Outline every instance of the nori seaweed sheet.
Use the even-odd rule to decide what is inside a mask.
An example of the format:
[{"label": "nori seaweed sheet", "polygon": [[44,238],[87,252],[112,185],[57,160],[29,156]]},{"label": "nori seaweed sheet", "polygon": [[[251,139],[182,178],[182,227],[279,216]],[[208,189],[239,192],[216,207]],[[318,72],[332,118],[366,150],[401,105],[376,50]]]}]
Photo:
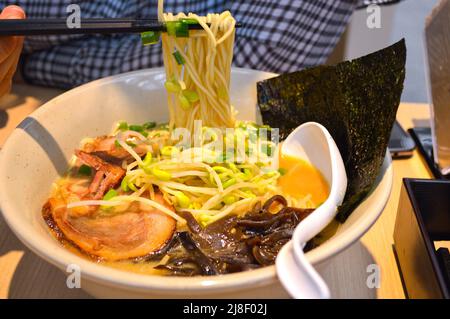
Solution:
[{"label": "nori seaweed sheet", "polygon": [[264,124],[280,129],[280,138],[284,139],[291,131],[301,124],[310,121],[321,123],[329,130],[339,148],[345,164],[348,180],[348,185],[345,199],[337,214],[337,221],[344,222],[356,206],[361,202],[371,189],[381,168],[400,101],[405,75],[406,50],[404,38],[394,45],[355,60],[343,62],[335,66],[320,66],[280,76],[257,83],[258,103]]}]

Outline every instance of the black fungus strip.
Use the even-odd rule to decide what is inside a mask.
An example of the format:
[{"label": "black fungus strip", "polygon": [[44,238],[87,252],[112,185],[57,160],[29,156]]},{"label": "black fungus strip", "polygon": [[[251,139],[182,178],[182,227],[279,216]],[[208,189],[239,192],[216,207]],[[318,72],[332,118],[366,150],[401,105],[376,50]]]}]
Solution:
[{"label": "black fungus strip", "polygon": [[287,201],[283,196],[279,195],[275,195],[265,202],[262,208],[262,212],[269,212],[270,208],[274,203],[278,203],[285,207],[287,206]]},{"label": "black fungus strip", "polygon": [[207,257],[203,253],[197,246],[190,235],[186,232],[182,232],[179,236],[181,242],[184,248],[192,254],[193,258],[201,269],[202,271],[202,275],[214,275],[218,274],[218,270],[212,261]]},{"label": "black fungus strip", "polygon": [[[274,264],[277,255],[282,246],[290,240],[293,232],[298,223],[310,214],[314,210],[288,207],[286,199],[279,195],[275,195],[263,204],[258,203],[243,217],[229,216],[219,220],[205,227],[201,227],[190,213],[185,212],[180,214],[186,220],[190,232],[178,233],[177,239],[180,245],[175,245],[166,253],[170,256],[168,264],[156,267],[165,270],[171,275],[178,276],[190,276],[223,274],[249,270]],[[273,204],[278,204],[282,206],[277,213],[269,212]]]}]

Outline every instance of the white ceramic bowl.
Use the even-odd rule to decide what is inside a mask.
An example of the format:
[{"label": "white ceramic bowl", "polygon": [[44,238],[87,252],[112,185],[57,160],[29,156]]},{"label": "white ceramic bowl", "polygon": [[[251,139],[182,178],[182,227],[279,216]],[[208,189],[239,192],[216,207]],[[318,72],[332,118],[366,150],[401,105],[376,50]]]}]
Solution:
[{"label": "white ceramic bowl", "polygon": [[[117,270],[100,265],[78,256],[63,248],[50,234],[41,216],[41,208],[49,193],[51,184],[67,167],[67,161],[83,137],[107,134],[115,121],[124,120],[133,123],[140,123],[150,120],[159,122],[167,120],[166,95],[163,86],[165,76],[162,69],[152,69],[123,74],[95,81],[67,92],[45,104],[22,122],[9,138],[0,154],[0,204],[5,220],[20,240],[39,256],[65,271],[68,264],[76,264],[81,268],[82,288],[95,297],[178,297],[229,298],[288,297],[277,279],[274,265],[253,271],[212,277],[182,278],[142,275]],[[339,229],[333,237],[319,247],[307,253],[307,257],[314,265],[323,264],[357,240],[370,228],[382,211],[388,199],[392,183],[391,158],[387,155],[374,189]],[[256,82],[274,76],[274,74],[242,69],[233,69],[231,94],[233,104],[239,112],[239,119],[256,120]]]}]

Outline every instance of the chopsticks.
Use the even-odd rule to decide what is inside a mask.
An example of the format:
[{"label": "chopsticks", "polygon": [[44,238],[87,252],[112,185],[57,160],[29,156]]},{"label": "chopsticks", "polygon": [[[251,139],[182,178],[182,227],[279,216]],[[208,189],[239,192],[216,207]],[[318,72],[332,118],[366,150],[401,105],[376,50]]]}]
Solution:
[{"label": "chopsticks", "polygon": [[[44,35],[84,34],[101,34],[124,33],[139,33],[147,31],[165,32],[166,28],[165,24],[160,22],[156,19],[111,18],[91,18],[87,19],[81,19],[81,23],[80,28],[69,28],[66,19],[10,19],[0,20],[0,36],[21,36]],[[203,28],[198,24],[188,24],[189,30],[200,30]],[[235,27],[242,27],[238,22]]]}]

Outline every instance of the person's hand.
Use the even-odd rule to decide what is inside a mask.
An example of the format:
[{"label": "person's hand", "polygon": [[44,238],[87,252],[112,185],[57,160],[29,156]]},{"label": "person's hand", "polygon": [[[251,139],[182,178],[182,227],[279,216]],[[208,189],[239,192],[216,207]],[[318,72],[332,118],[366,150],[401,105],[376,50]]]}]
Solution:
[{"label": "person's hand", "polygon": [[[0,97],[6,94],[10,91],[12,83],[12,79],[16,70],[23,44],[23,37],[0,37]],[[3,9],[0,15],[0,19],[21,19],[25,18],[25,13],[21,8],[17,6],[12,5]]]}]

